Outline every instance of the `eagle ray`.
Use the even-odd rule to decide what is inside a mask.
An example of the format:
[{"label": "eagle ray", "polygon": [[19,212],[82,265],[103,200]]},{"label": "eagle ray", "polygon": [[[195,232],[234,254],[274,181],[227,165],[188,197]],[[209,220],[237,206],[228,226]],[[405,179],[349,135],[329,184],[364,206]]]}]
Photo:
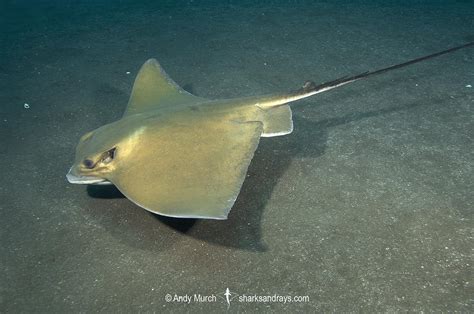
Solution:
[{"label": "eagle ray", "polygon": [[147,60],[136,77],[129,102],[122,118],[83,135],[76,148],[75,162],[67,174],[68,182],[76,184],[114,184],[126,197],[139,206],[158,214],[172,217],[191,218],[226,219],[239,193],[260,138],[285,135],[293,131],[292,113],[288,103],[334,89],[354,82],[472,46],[474,41],[466,44],[377,70],[340,78],[318,85],[308,80],[300,89],[282,94],[219,100],[211,100],[195,96],[184,90],[169,77],[155,59]]}]

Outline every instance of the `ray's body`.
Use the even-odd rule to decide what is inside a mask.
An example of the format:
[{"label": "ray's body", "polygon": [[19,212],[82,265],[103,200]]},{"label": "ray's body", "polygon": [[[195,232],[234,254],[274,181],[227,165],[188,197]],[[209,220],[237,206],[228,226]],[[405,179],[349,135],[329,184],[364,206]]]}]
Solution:
[{"label": "ray's body", "polygon": [[150,59],[142,67],[137,76],[127,108],[121,120],[105,125],[84,135],[77,146],[75,161],[67,176],[69,182],[79,184],[114,184],[125,196],[138,205],[152,212],[170,217],[225,219],[237,198],[251,160],[260,138],[290,134],[293,129],[292,113],[288,103],[336,88],[353,82],[390,71],[474,45],[473,42],[382,69],[342,78],[318,85],[308,81],[298,90],[283,94],[220,100],[210,100],[195,96],[185,91],[169,78],[156,60]]}]

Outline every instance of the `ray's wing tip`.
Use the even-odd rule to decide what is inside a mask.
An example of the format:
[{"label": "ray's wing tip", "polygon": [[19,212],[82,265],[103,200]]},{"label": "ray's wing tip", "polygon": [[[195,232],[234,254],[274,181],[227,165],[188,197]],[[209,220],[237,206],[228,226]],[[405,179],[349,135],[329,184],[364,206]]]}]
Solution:
[{"label": "ray's wing tip", "polygon": [[146,62],[142,65],[142,69],[146,68],[150,68],[153,67],[160,70],[161,73],[161,68],[162,68],[160,63],[159,62],[156,58],[150,58],[145,61]]},{"label": "ray's wing tip", "polygon": [[[228,217],[226,214],[225,216],[222,216],[210,217],[206,219],[223,220],[227,220],[228,218]],[[207,218],[203,218],[205,219]]]},{"label": "ray's wing tip", "polygon": [[155,58],[150,58],[146,60],[145,63],[146,64],[159,64],[158,60]]},{"label": "ray's wing tip", "polygon": [[142,205],[138,204],[138,203],[131,199],[130,200],[135,204],[149,212],[162,216],[181,219],[199,219],[222,220],[227,220],[230,210],[227,210],[221,214],[210,214],[212,215],[201,214],[179,213],[179,211],[175,212],[172,211],[168,212],[163,212],[165,211],[151,209]]}]

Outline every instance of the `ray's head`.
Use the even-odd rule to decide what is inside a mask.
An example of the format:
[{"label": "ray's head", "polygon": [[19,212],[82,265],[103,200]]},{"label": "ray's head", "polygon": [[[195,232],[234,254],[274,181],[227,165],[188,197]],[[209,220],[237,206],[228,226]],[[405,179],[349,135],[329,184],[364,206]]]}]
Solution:
[{"label": "ray's head", "polygon": [[81,137],[76,148],[75,161],[66,177],[70,183],[83,184],[109,184],[108,178],[126,159],[130,154],[144,128],[128,128],[118,123],[112,123],[85,134]]}]

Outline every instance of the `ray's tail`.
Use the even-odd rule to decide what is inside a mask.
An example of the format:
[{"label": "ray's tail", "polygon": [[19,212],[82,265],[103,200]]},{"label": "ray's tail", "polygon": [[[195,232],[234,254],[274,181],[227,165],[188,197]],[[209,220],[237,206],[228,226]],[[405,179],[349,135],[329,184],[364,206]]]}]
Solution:
[{"label": "ray's tail", "polygon": [[284,95],[269,97],[256,105],[262,109],[276,107],[291,102],[331,90],[356,81],[404,67],[423,61],[456,51],[468,47],[474,46],[474,42],[470,42],[465,44],[425,56],[377,70],[364,72],[353,76],[346,76],[327,82],[317,85],[314,82],[310,81],[305,82],[302,88]]}]

